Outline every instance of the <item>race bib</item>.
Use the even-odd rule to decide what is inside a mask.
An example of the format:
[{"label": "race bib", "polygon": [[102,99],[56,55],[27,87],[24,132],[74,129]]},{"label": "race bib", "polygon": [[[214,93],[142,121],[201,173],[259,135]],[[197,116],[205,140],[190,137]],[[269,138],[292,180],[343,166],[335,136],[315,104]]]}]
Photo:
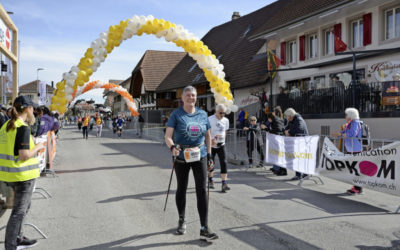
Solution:
[{"label": "race bib", "polygon": [[184,151],[184,157],[186,162],[188,163],[193,162],[200,161],[201,155],[201,153],[200,148],[196,147],[197,148],[186,148]]},{"label": "race bib", "polygon": [[217,135],[215,136],[217,143],[224,143],[225,141],[225,135]]}]

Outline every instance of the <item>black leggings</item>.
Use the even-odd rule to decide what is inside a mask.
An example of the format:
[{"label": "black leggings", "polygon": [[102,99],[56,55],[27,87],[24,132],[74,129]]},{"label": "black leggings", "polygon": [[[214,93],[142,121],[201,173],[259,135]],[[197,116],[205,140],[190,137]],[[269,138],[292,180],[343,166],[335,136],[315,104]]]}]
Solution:
[{"label": "black leggings", "polygon": [[252,143],[249,141],[247,141],[247,151],[249,159],[249,164],[251,164],[253,163],[252,154],[255,147],[254,143],[256,146],[257,150],[261,157],[260,162],[263,162],[264,160],[264,154],[263,150],[259,142]]},{"label": "black leggings", "polygon": [[212,158],[214,162],[214,160],[216,155],[218,155],[219,160],[221,169],[221,174],[227,174],[227,167],[226,152],[225,145],[223,145],[217,148],[212,148]]},{"label": "black leggings", "polygon": [[198,162],[186,163],[179,161],[175,162],[175,169],[177,180],[176,203],[178,211],[180,217],[185,217],[186,195],[187,188],[188,184],[189,176],[190,169],[192,169],[195,182],[197,201],[197,205],[198,211],[200,218],[201,226],[207,226],[208,214],[208,203],[206,187],[207,177],[207,158],[205,157]]},{"label": "black leggings", "polygon": [[82,128],[83,136],[84,138],[88,138],[88,126],[83,126]]}]

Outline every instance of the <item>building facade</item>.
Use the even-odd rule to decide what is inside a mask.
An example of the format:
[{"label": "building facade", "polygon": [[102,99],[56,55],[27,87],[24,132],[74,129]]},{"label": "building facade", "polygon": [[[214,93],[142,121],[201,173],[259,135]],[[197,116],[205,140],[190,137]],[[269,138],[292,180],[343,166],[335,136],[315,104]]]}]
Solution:
[{"label": "building facade", "polygon": [[[288,16],[286,20],[281,17],[272,18],[271,22],[262,27],[252,39],[266,39],[267,43],[274,40],[276,44],[276,53],[281,65],[280,69],[288,70],[278,72],[272,84],[274,97],[273,104],[287,107],[291,106],[300,111],[306,119],[312,133],[318,134],[328,127],[328,131],[337,131],[343,122],[343,112],[346,107],[354,107],[358,108],[363,119],[371,125],[375,138],[393,138],[393,135],[388,135],[380,126],[383,118],[387,128],[395,128],[400,121],[400,99],[398,90],[400,86],[400,1],[356,0],[358,1],[335,1],[311,13]],[[353,71],[353,55],[339,55],[343,52],[364,52],[355,54],[355,71]],[[314,1],[302,1],[301,4],[305,5]],[[279,20],[281,25],[275,25]],[[282,9],[282,16],[286,13]]]},{"label": "building facade", "polygon": [[[35,103],[39,104],[38,89],[38,82],[39,81],[36,80],[32,81],[23,85],[19,86],[19,95],[27,96],[28,97]],[[51,86],[46,84],[46,106],[49,106],[51,102],[51,98],[53,95],[54,88]]]}]

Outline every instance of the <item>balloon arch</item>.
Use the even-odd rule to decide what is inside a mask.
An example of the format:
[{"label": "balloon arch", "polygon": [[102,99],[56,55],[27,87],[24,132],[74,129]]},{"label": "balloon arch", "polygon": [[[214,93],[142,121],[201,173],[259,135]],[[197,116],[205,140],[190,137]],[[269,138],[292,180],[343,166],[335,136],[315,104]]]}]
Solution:
[{"label": "balloon arch", "polygon": [[[50,110],[57,111],[62,114],[66,112],[68,104],[76,97],[75,93],[83,93],[87,86],[92,86],[90,89],[97,87],[106,88],[107,85],[111,91],[115,90],[125,98],[132,98],[127,91],[123,92],[121,86],[108,84],[101,85],[99,82],[85,85],[91,75],[96,72],[102,62],[104,62],[107,56],[114,48],[119,46],[121,42],[130,38],[134,35],[140,36],[144,33],[154,35],[158,38],[164,37],[166,41],[175,43],[177,46],[181,47],[196,61],[198,66],[204,71],[204,75],[209,83],[216,102],[227,106],[227,112],[231,111],[236,112],[238,108],[233,102],[233,96],[230,90],[230,84],[225,79],[224,67],[207,46],[198,38],[181,26],[162,19],[157,19],[152,16],[135,16],[131,18],[123,21],[116,25],[110,26],[108,31],[101,33],[99,37],[92,42],[77,66],[73,66],[70,71],[63,74],[63,80],[57,83],[55,93],[51,100]],[[137,114],[137,109],[133,101],[130,107],[131,112]],[[123,96],[127,93],[129,97]]]}]

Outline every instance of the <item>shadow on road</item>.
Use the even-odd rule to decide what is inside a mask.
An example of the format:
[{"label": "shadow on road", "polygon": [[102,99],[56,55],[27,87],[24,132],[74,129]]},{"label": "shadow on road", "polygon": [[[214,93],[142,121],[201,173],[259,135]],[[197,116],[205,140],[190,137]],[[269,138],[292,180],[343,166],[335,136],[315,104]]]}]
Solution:
[{"label": "shadow on road", "polygon": [[157,247],[162,249],[169,246],[190,245],[198,247],[206,247],[212,245],[209,243],[198,240],[187,241],[177,242],[162,242],[140,245],[132,245],[132,243],[144,239],[155,236],[166,234],[175,234],[175,228],[164,231],[132,236],[130,237],[107,243],[90,246],[83,248],[76,248],[75,250],[88,250],[111,249],[142,249],[157,248]]},{"label": "shadow on road", "polygon": [[143,164],[141,165],[135,165],[117,166],[104,167],[90,168],[83,169],[65,170],[57,170],[56,173],[59,174],[77,173],[84,172],[88,172],[99,171],[108,170],[127,169],[137,168],[144,167],[152,166],[148,164]]},{"label": "shadow on road", "polygon": [[267,246],[265,242],[270,242],[275,245],[277,244],[281,245],[279,249],[306,249],[308,250],[321,249],[309,243],[297,238],[278,230],[268,226],[261,224],[255,224],[253,225],[223,229],[225,233],[229,234],[256,249],[275,249],[274,246]]}]

